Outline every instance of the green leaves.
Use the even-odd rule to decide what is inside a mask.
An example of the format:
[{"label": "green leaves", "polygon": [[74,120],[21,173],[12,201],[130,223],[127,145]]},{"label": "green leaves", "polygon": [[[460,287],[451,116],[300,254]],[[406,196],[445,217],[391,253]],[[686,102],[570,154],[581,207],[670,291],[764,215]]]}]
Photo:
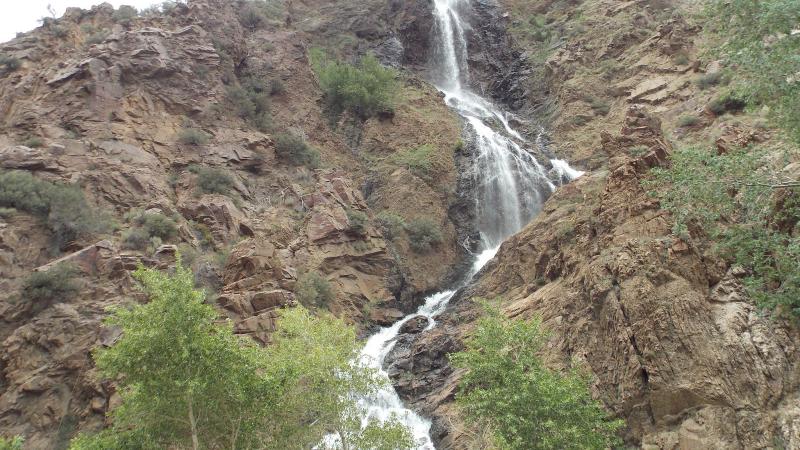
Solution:
[{"label": "green leaves", "polygon": [[495,446],[506,449],[604,449],[619,443],[615,433],[623,424],[622,420],[611,420],[601,404],[591,398],[586,377],[574,370],[565,375],[547,369],[537,354],[547,339],[539,318],[527,322],[507,319],[498,309],[484,303],[485,315],[480,319],[474,332],[466,341],[466,350],[450,356],[453,366],[469,369],[461,381],[457,402],[470,424],[481,427],[487,427],[492,430]]},{"label": "green leaves", "polygon": [[[675,220],[673,233],[685,240],[698,237],[697,233],[704,233],[716,243],[716,251],[730,262],[741,266],[748,271],[745,283],[751,296],[761,307],[800,318],[800,237],[797,224],[800,217],[800,188],[776,188],[786,180],[778,178],[780,159],[754,148],[740,149],[719,155],[714,149],[699,147],[678,148],[671,156],[671,167],[653,169],[652,179],[644,183],[661,202],[661,207],[670,212]],[[776,197],[784,199],[779,203],[775,201]],[[690,228],[696,231],[693,237]]]},{"label": "green leaves", "polygon": [[317,75],[319,83],[335,116],[347,110],[364,120],[377,114],[393,110],[396,95],[399,88],[396,78],[398,73],[391,68],[383,67],[377,59],[371,55],[364,56],[356,66],[336,61],[330,61],[321,49],[312,49],[310,56],[312,66]]},{"label": "green leaves", "polygon": [[750,105],[767,105],[775,117],[796,141],[800,143],[800,114],[796,113],[800,100],[800,35],[797,31],[800,23],[800,4],[795,0],[711,0],[706,9],[706,29],[712,41],[713,53],[725,59],[739,77],[734,79],[735,89],[745,97]]},{"label": "green leaves", "polygon": [[361,350],[354,330],[332,316],[313,316],[302,307],[282,311],[273,344],[266,348],[257,347],[252,340],[234,335],[230,325],[219,323],[215,308],[203,303],[204,293],[194,289],[192,272],[179,264],[172,275],[140,267],[134,275],[150,298],[150,303],[115,310],[107,323],[122,328],[122,336],[114,346],[96,351],[95,359],[102,375],[117,382],[123,403],[112,412],[113,428],[91,436],[81,435],[72,442],[72,449],[129,449],[190,448],[195,438],[201,448],[268,449],[309,448],[317,445],[327,433],[336,433],[348,442],[365,442],[364,449],[402,449],[411,447],[410,433],[396,421],[371,422],[362,430],[361,411],[355,399],[381,388],[383,382],[372,369],[353,362]]}]

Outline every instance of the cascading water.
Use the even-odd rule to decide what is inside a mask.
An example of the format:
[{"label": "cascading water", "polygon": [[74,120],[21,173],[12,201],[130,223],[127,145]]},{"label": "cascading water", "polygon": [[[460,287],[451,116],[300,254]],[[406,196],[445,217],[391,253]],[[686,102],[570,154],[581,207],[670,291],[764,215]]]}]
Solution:
[{"label": "cascading water", "polygon": [[[472,278],[496,253],[503,240],[519,230],[532,219],[555,186],[580,176],[582,172],[572,169],[565,161],[554,159],[550,161],[552,168],[549,172],[522,146],[528,143],[509,124],[507,114],[467,88],[468,78],[466,31],[469,25],[461,17],[469,6],[469,0],[435,0],[436,29],[433,71],[434,82],[444,94],[446,103],[461,115],[472,134],[477,155],[474,159],[476,218],[481,237],[481,250],[462,286],[466,285]],[[397,334],[404,323],[412,317],[422,315],[429,319],[428,329],[436,326],[435,317],[443,311],[456,290],[447,290],[429,296],[417,312],[378,332],[369,338],[362,352],[363,363],[375,368],[388,380],[388,375],[382,368],[385,357],[393,348]],[[372,397],[359,400],[365,412],[365,422],[370,418],[384,420],[395,416],[412,430],[418,449],[433,450],[434,446],[429,436],[430,422],[405,407],[394,389],[390,385]]]}]

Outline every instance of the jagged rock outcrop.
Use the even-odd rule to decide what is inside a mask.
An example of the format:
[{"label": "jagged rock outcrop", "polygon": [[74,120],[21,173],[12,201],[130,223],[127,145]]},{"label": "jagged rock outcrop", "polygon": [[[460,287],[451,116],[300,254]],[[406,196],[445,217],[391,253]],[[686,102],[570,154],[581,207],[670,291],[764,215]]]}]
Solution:
[{"label": "jagged rock outcrop", "polygon": [[[480,311],[471,298],[503,298],[503,309],[509,317],[540,316],[552,334],[544,354],[554,368],[581,366],[589,370],[595,379],[593,392],[611,411],[627,420],[627,440],[645,448],[764,448],[773,445],[772,436],[780,436],[788,449],[800,444],[797,432],[800,415],[796,404],[800,379],[798,329],[782,321],[764,317],[745,294],[740,279],[744,273],[670,235],[670,220],[640,184],[649,167],[665,164],[670,148],[662,134],[660,121],[637,106],[630,109],[620,135],[603,134],[602,149],[610,158],[608,171],[587,175],[557,191],[531,225],[504,243],[498,254],[473,285],[451,302],[437,329],[423,334],[401,336],[388,369],[403,396],[419,409],[435,416],[442,448],[462,448],[464,436],[458,433],[451,404],[458,375],[446,363],[446,354],[460,348],[458,337],[469,332],[469,324]],[[649,151],[633,156],[629,150],[644,147]]]}]

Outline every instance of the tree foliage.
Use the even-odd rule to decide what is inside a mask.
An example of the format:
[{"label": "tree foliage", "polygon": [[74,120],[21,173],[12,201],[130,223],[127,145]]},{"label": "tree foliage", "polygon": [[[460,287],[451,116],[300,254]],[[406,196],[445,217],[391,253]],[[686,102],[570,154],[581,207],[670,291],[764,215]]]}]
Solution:
[{"label": "tree foliage", "polygon": [[95,358],[102,375],[117,381],[122,403],[112,413],[113,427],[93,435],[82,435],[72,441],[72,449],[117,449],[204,448],[268,449],[311,448],[332,432],[351,442],[372,438],[376,428],[385,430],[376,446],[359,448],[410,448],[409,434],[394,421],[374,422],[362,430],[360,410],[355,398],[378,389],[381,384],[375,372],[353,361],[360,349],[354,330],[337,319],[328,316],[314,317],[301,307],[282,311],[273,344],[266,348],[257,347],[251,340],[234,335],[230,325],[218,323],[216,310],[203,302],[204,294],[194,288],[193,273],[179,264],[172,275],[141,267],[134,274],[150,298],[149,303],[128,309],[116,309],[108,323],[122,328],[122,337],[110,348],[97,350]]},{"label": "tree foliage", "polygon": [[380,113],[392,111],[394,107],[399,86],[397,79],[397,72],[393,69],[382,66],[374,56],[370,55],[362,57],[358,64],[354,65],[328,59],[321,49],[312,49],[310,56],[311,62],[327,101],[333,113],[337,115],[347,110],[364,120]]},{"label": "tree foliage", "polygon": [[624,423],[619,420],[611,420],[601,404],[591,398],[586,377],[576,370],[563,375],[546,368],[538,354],[547,339],[539,319],[524,321],[508,319],[497,309],[484,302],[485,314],[478,322],[475,331],[466,341],[466,350],[450,356],[454,366],[469,369],[461,381],[457,401],[468,422],[475,426],[489,428],[496,447],[504,449],[606,449],[620,443],[615,433]]},{"label": "tree foliage", "polygon": [[19,171],[0,171],[0,207],[9,207],[35,215],[45,222],[52,233],[53,241],[59,249],[73,240],[108,230],[110,225],[109,218],[90,207],[79,186],[53,183],[39,179],[27,172]]},{"label": "tree foliage", "polygon": [[671,167],[652,169],[653,179],[645,183],[659,199],[663,208],[671,212],[674,218],[673,234],[685,239],[710,236],[716,244],[715,250],[731,262],[740,265],[748,271],[745,283],[751,296],[763,307],[800,317],[800,230],[797,225],[800,218],[800,187],[778,175],[781,158],[768,163],[765,153],[756,148],[740,149],[719,155],[713,148],[689,147],[676,150],[671,156]]},{"label": "tree foliage", "polygon": [[800,143],[800,115],[796,106],[800,103],[800,35],[800,6],[796,0],[711,0],[707,6],[706,27],[712,40],[713,51],[730,63],[735,74],[734,87],[750,104],[762,104],[770,107],[774,115],[796,140]]}]

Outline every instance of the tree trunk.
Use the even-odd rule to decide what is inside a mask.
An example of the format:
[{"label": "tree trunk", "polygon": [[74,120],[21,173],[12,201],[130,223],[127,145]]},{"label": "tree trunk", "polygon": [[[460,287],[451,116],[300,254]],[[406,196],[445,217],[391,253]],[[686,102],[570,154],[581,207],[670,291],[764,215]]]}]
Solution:
[{"label": "tree trunk", "polygon": [[193,411],[192,399],[190,395],[187,395],[188,405],[188,412],[191,429],[191,433],[193,450],[199,450],[199,440],[198,438],[196,420]]}]

